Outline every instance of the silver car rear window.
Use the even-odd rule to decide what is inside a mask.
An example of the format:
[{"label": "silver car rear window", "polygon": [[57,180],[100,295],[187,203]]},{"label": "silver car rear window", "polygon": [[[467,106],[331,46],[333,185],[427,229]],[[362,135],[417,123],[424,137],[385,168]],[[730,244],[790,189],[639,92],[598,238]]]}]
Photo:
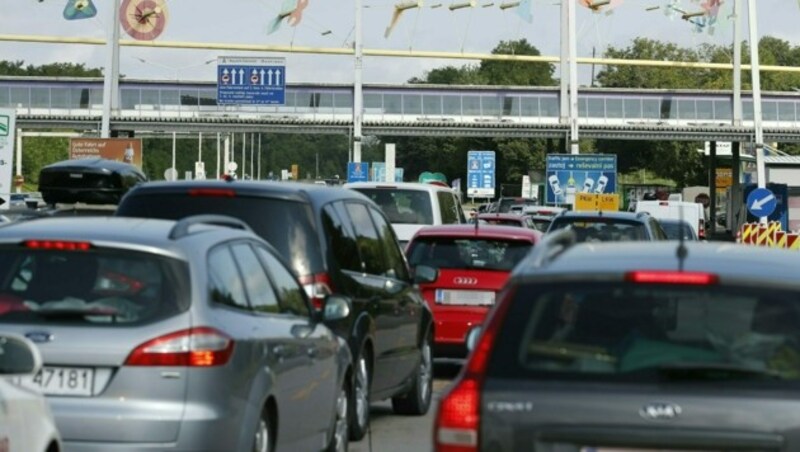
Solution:
[{"label": "silver car rear window", "polygon": [[389,219],[390,223],[397,224],[425,224],[429,225],[433,224],[433,216],[430,195],[427,191],[392,188],[359,188],[355,189],[369,198],[379,206]]},{"label": "silver car rear window", "polygon": [[776,385],[800,381],[800,307],[798,293],[765,288],[727,287],[716,285],[681,286],[660,284],[599,283],[519,287],[501,328],[488,369],[490,374],[513,378],[533,378],[599,381],[630,381],[660,383],[699,382],[738,382]]},{"label": "silver car rear window", "polygon": [[55,323],[82,323],[108,325],[146,324],[175,315],[188,309],[190,301],[189,273],[184,263],[170,258],[126,250],[92,248],[81,251],[66,251],[31,249],[21,245],[14,247],[0,247],[0,323],[26,323],[44,324]]}]

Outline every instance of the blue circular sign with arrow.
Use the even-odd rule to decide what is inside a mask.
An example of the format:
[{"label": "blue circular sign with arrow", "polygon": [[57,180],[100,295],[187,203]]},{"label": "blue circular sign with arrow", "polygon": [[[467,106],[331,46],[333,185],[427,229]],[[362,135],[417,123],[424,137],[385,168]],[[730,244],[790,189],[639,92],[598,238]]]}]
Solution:
[{"label": "blue circular sign with arrow", "polygon": [[775,211],[777,204],[777,199],[771,190],[764,188],[756,188],[748,195],[746,203],[747,210],[755,217],[766,217],[770,215]]}]

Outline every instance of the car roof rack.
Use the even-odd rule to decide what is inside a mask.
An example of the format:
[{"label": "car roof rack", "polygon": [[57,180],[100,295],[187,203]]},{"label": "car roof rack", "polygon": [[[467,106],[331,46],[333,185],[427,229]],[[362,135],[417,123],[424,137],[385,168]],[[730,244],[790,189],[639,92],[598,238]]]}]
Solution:
[{"label": "car roof rack", "polygon": [[189,235],[189,230],[191,226],[200,224],[224,226],[232,228],[239,229],[250,232],[252,231],[248,224],[241,220],[230,216],[210,214],[203,214],[201,215],[195,215],[183,218],[176,223],[171,230],[168,237],[171,240],[176,240]]},{"label": "car roof rack", "polygon": [[546,266],[565,251],[577,243],[577,235],[571,226],[548,233],[544,236],[542,241],[535,246],[529,258],[529,264],[531,267],[538,268]]}]

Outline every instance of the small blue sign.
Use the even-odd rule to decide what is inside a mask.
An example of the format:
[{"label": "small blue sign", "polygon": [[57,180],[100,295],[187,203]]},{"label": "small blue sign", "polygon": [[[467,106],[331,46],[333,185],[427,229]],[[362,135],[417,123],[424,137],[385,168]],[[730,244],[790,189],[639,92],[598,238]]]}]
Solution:
[{"label": "small blue sign", "polygon": [[386,182],[386,162],[372,162],[371,167],[372,168],[370,181],[377,182]]},{"label": "small blue sign", "polygon": [[284,58],[234,57],[221,57],[218,63],[217,70],[217,103],[221,105],[285,105],[286,67]]},{"label": "small blue sign", "polygon": [[496,162],[496,156],[495,151],[468,151],[467,191],[468,197],[478,197],[493,198],[495,194]]},{"label": "small blue sign", "polygon": [[369,164],[361,162],[348,162],[347,182],[367,182],[369,179]]},{"label": "small blue sign", "polygon": [[747,197],[747,202],[746,206],[749,213],[755,217],[769,217],[776,209],[778,200],[773,192],[766,188],[755,188]]},{"label": "small blue sign", "polygon": [[596,194],[609,193],[616,193],[617,161],[616,155],[596,154],[551,154],[546,156],[546,166],[545,203],[550,204],[574,204],[576,193],[592,193]]}]

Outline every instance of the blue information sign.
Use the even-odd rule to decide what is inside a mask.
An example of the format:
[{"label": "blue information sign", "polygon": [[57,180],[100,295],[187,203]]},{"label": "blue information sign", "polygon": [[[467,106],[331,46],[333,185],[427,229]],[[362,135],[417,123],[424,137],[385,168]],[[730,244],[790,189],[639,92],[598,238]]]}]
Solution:
[{"label": "blue information sign", "polygon": [[370,181],[377,182],[386,182],[386,162],[372,162],[371,167],[372,168]]},{"label": "blue information sign", "polygon": [[285,104],[286,67],[284,58],[234,57],[221,57],[218,62],[217,71],[217,103],[221,105],[281,105]]},{"label": "blue information sign", "polygon": [[369,164],[362,162],[348,162],[347,182],[367,182],[369,179]]},{"label": "blue information sign", "polygon": [[775,211],[778,204],[778,200],[774,193],[770,189],[764,188],[756,188],[751,191],[747,197],[746,206],[749,213],[753,216],[758,218],[763,217],[769,217]]},{"label": "blue information sign", "polygon": [[467,194],[469,197],[492,198],[495,196],[496,158],[495,151],[468,151],[468,176]]},{"label": "blue information sign", "polygon": [[546,159],[546,204],[574,204],[575,194],[580,192],[597,194],[606,193],[616,193],[617,161],[616,155],[596,154],[549,154]]}]

